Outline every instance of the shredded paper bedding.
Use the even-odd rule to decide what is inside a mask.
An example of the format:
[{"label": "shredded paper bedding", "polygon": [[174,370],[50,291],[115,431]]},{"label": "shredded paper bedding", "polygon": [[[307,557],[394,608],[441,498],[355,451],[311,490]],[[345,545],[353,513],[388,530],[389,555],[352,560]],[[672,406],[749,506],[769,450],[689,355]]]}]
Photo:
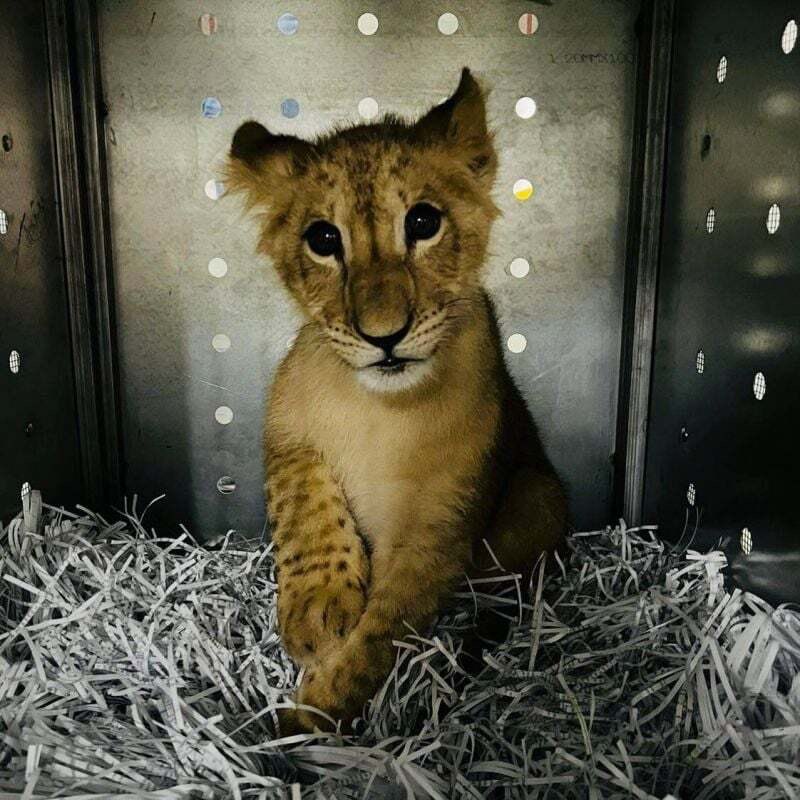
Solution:
[{"label": "shredded paper bedding", "polygon": [[[37,491],[23,497],[24,510],[0,534],[0,800],[7,798],[496,798],[792,798],[800,795],[800,615],[787,608],[774,609],[758,597],[725,586],[723,552],[698,553],[661,542],[654,527],[624,527],[572,535],[567,557],[523,587],[515,577],[499,573],[482,584],[466,585],[431,632],[399,641],[393,672],[352,733],[280,736],[275,710],[288,704],[299,676],[276,632],[274,560],[269,545],[230,533],[214,546],[199,545],[186,530],[167,538],[149,530],[135,502],[114,523],[79,507],[77,514],[43,505]],[[484,669],[465,673],[457,656],[477,608],[489,606],[515,620],[508,641],[484,652]]]}]

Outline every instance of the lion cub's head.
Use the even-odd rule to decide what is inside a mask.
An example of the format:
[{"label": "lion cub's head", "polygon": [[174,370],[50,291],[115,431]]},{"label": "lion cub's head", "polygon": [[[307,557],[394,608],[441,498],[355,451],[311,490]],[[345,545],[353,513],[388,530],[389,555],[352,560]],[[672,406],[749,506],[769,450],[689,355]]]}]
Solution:
[{"label": "lion cub's head", "polygon": [[389,116],[378,122],[335,131],[311,142],[271,133],[255,121],[246,122],[236,131],[230,153],[227,186],[244,194],[248,207],[259,211],[262,225],[259,250],[273,259],[283,281],[309,318],[322,330],[328,343],[367,388],[383,391],[405,391],[435,372],[438,360],[447,358],[448,345],[468,317],[480,307],[479,276],[492,221],[498,213],[490,195],[498,162],[486,122],[484,95],[474,77],[464,68],[457,92],[414,124]]}]

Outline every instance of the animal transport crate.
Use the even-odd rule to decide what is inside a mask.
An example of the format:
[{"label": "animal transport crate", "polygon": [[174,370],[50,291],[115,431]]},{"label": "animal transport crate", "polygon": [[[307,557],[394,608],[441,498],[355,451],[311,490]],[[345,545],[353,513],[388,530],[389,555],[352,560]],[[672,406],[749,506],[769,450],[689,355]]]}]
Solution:
[{"label": "animal transport crate", "polygon": [[[492,232],[484,282],[496,304],[507,365],[541,429],[548,452],[568,486],[573,529],[593,530],[623,518],[628,525],[656,524],[660,540],[725,552],[727,584],[774,603],[800,600],[800,544],[797,508],[800,372],[800,7],[792,0],[516,0],[439,2],[327,0],[200,2],[196,0],[47,0],[23,3],[2,0],[0,45],[0,518],[8,522],[36,489],[52,507],[80,505],[107,516],[137,495],[140,506],[165,494],[148,512],[147,524],[172,537],[184,527],[205,543],[229,532],[269,541],[264,509],[261,429],[265,392],[300,323],[269,264],[256,254],[256,226],[226,193],[221,171],[235,129],[255,117],[275,132],[311,137],[341,123],[375,120],[388,112],[413,119],[451,94],[465,65],[489,88],[488,111],[500,160],[495,196],[502,214]],[[794,771],[776,785],[798,795],[796,744]]]}]

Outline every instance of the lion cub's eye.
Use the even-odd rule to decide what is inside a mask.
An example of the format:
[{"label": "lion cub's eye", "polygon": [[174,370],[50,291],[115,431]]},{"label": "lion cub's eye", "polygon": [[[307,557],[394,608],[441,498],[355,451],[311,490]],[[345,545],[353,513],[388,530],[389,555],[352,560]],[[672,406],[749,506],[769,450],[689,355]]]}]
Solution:
[{"label": "lion cub's eye", "polygon": [[432,238],[440,229],[442,215],[440,211],[428,203],[418,203],[408,211],[405,220],[405,232],[409,243]]},{"label": "lion cub's eye", "polygon": [[337,227],[325,221],[316,221],[309,226],[303,235],[311,250],[316,254],[323,257],[340,254],[342,250],[341,234]]}]

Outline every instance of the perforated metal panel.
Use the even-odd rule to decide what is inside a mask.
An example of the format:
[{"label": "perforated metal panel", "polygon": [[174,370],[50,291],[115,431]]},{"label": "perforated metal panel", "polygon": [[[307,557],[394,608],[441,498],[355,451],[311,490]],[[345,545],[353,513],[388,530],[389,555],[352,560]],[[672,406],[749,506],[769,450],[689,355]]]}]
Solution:
[{"label": "perforated metal panel", "polygon": [[800,596],[797,575],[798,528],[796,504],[798,471],[800,359],[800,50],[790,42],[793,21],[800,10],[796,3],[776,0],[766,3],[708,0],[679,3],[675,35],[664,217],[646,475],[645,517],[659,521],[664,535],[677,538],[686,523],[706,541],[729,536],[733,551],[753,551],[749,560],[740,559],[735,568],[742,583],[772,597]]},{"label": "perforated metal panel", "polygon": [[[241,0],[213,9],[175,0],[152,3],[104,0],[98,4],[106,101],[128,491],[148,497],[167,491],[169,505],[198,532],[215,533],[229,526],[259,530],[263,520],[260,430],[265,390],[298,321],[269,266],[255,257],[255,229],[229,200],[216,199],[215,170],[241,120],[254,116],[274,130],[312,136],[339,121],[385,111],[417,116],[454,89],[462,66],[471,66],[493,87],[489,108],[502,156],[497,195],[505,216],[497,225],[486,279],[499,305],[504,336],[524,335],[508,361],[542,428],[549,450],[570,485],[575,522],[585,526],[605,523],[609,517],[635,56],[633,22],[639,3],[614,0],[574,0],[570,3],[460,2],[442,5],[395,0],[364,5],[353,1],[269,3]],[[512,191],[519,178],[531,181],[535,196],[520,203]],[[222,495],[216,485],[224,475],[230,492]]]}]

